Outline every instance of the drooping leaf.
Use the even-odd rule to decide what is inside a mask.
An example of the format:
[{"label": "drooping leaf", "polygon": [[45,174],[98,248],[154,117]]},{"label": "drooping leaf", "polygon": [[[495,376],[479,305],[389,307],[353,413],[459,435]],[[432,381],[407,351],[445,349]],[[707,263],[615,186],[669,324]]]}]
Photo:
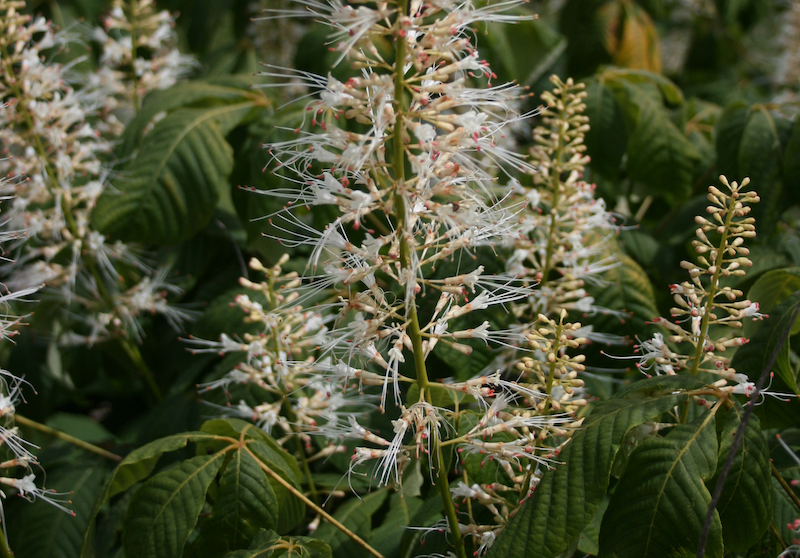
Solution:
[{"label": "drooping leaf", "polygon": [[84,533],[88,526],[95,501],[102,488],[107,468],[94,462],[76,466],[72,465],[49,470],[46,478],[46,488],[62,492],[70,493],[68,507],[75,516],[41,502],[32,505],[23,501],[16,502],[14,509],[9,506],[6,510],[6,518],[12,521],[9,533],[11,546],[18,558],[72,558],[79,555],[83,541]]},{"label": "drooping leaf", "polygon": [[[771,475],[768,445],[762,432],[757,417],[752,415],[745,429],[743,440],[735,455],[733,463],[730,469],[719,501],[716,508],[722,523],[724,547],[726,551],[744,552],[758,541],[769,526],[772,507]],[[711,492],[715,491],[718,477],[731,449],[735,433],[741,422],[744,410],[737,404],[725,414],[723,427],[719,439],[719,453],[716,475],[705,484]]]},{"label": "drooping leaf", "polygon": [[546,473],[535,490],[501,533],[487,554],[486,558],[523,558],[532,554],[543,557],[556,557],[575,540],[594,516],[604,498],[608,487],[612,463],[629,430],[660,415],[681,401],[680,390],[696,388],[704,384],[694,378],[682,376],[664,376],[641,380],[620,391],[614,398],[598,404],[579,431],[558,457],[566,463]]},{"label": "drooping leaf", "polygon": [[267,476],[252,457],[241,446],[235,452],[222,473],[211,517],[202,524],[200,538],[198,544],[198,555],[213,557],[238,549],[247,548],[259,529],[275,529],[278,523],[278,502]]},{"label": "drooping leaf", "polygon": [[739,176],[727,178],[739,181],[745,177],[751,178],[751,188],[757,190],[762,201],[753,209],[761,232],[770,230],[780,209],[781,194],[783,185],[780,180],[782,167],[782,151],[777,121],[778,117],[774,115],[762,105],[755,105],[749,108],[748,118],[739,143],[738,168]]},{"label": "drooping leaf", "polygon": [[280,537],[276,531],[262,529],[254,537],[248,549],[235,551],[227,554],[224,558],[267,558],[273,555],[274,545],[280,541]]},{"label": "drooping leaf", "polygon": [[[226,76],[226,77],[202,81],[196,80],[179,83],[165,90],[155,90],[148,95],[136,116],[126,127],[116,150],[117,158],[124,159],[132,155],[139,146],[146,134],[152,132],[154,121],[158,118],[180,108],[207,108],[251,102],[258,104],[266,104],[267,100],[262,95],[251,90],[252,78],[248,76]],[[223,135],[230,131],[233,122],[229,120],[219,120]]]},{"label": "drooping leaf", "polygon": [[585,143],[587,147],[587,153],[591,158],[591,167],[608,178],[616,178],[619,173],[621,161],[627,146],[627,133],[624,116],[612,92],[600,80],[590,80],[587,85],[585,102],[586,106],[585,115],[589,118],[590,128],[585,137]]},{"label": "drooping leaf", "polygon": [[[689,424],[677,424],[664,438],[648,438],[631,454],[625,472],[617,485],[603,519],[600,534],[600,556],[648,558],[653,557],[669,558],[682,549],[696,549],[711,497],[703,482],[714,474],[717,465],[718,447],[713,413],[709,412]],[[722,529],[716,510],[706,549],[706,556],[721,557],[723,553]]]},{"label": "drooping leaf", "polygon": [[225,130],[234,127],[255,107],[252,101],[245,102],[208,108],[188,108],[175,110],[156,123],[152,131],[145,136],[135,156],[121,168],[119,178],[100,197],[92,214],[92,223],[94,228],[116,239],[156,244],[172,244],[184,240],[204,227],[212,215],[221,191],[228,187],[227,180],[233,165],[233,151],[225,139]]},{"label": "drooping leaf", "polygon": [[[382,505],[388,495],[388,490],[382,489],[373,492],[360,499],[354,498],[341,505],[333,515],[337,520],[369,543],[372,538],[372,517]],[[316,537],[330,545],[334,558],[349,558],[362,555],[365,551],[346,535],[329,523],[323,523],[315,533]]]},{"label": "drooping leaf", "polygon": [[716,123],[715,130],[715,140],[717,156],[717,166],[720,173],[725,175],[732,180],[738,180],[742,178],[739,171],[738,162],[741,139],[747,120],[748,112],[747,105],[741,101],[737,101],[726,106]]},{"label": "drooping leaf", "polygon": [[123,536],[123,544],[127,558],[180,558],[183,548],[197,521],[209,487],[224,461],[225,454],[221,452],[213,455],[195,457],[156,475],[144,483],[133,497],[127,514]]},{"label": "drooping leaf", "polygon": [[625,82],[624,88],[631,104],[635,105],[637,112],[634,129],[629,138],[627,169],[630,176],[637,180],[656,195],[667,193],[676,200],[685,200],[691,193],[695,168],[700,160],[700,153],[687,137],[672,122],[663,106],[658,103],[640,87]]}]

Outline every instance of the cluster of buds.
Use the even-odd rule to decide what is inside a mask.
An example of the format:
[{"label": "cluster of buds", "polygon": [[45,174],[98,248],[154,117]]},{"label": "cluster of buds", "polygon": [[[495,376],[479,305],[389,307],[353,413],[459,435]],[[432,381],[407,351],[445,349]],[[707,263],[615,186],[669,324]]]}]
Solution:
[{"label": "cluster of buds", "polygon": [[135,249],[120,242],[111,243],[91,227],[91,213],[106,185],[102,161],[110,150],[110,143],[102,139],[87,117],[97,112],[93,92],[86,88],[76,92],[65,79],[63,66],[48,60],[46,52],[58,44],[50,22],[19,13],[25,3],[2,0],[0,4],[0,97],[0,145],[5,158],[0,161],[0,172],[14,183],[15,194],[2,227],[8,235],[24,229],[28,233],[10,242],[15,260],[3,266],[4,281],[12,291],[22,291],[44,285],[67,306],[76,304],[79,327],[90,332],[67,334],[68,340],[79,339],[91,342],[118,334],[139,338],[141,330],[137,321],[142,314],[160,313],[177,323],[190,316],[185,312],[165,304],[166,292],[175,289],[166,284],[163,270],[154,274]]},{"label": "cluster of buds", "polygon": [[[748,258],[749,251],[744,245],[745,239],[755,237],[754,219],[747,216],[751,209],[749,205],[760,201],[755,191],[744,190],[750,181],[746,177],[741,183],[729,182],[725,176],[719,177],[728,192],[709,186],[707,213],[709,217],[697,216],[695,220],[699,226],[693,246],[698,255],[696,263],[684,261],[680,265],[689,272],[690,280],[671,286],[675,305],[671,310],[672,320],[657,318],[652,322],[663,327],[669,332],[668,338],[657,332],[651,340],[640,343],[637,347],[637,367],[648,374],[651,370],[658,374],[675,374],[684,369],[695,375],[700,371],[714,374],[746,387],[747,378],[729,366],[730,360],[723,353],[747,342],[746,338],[734,335],[712,338],[709,334],[710,326],[727,326],[738,333],[746,319],[759,320],[765,317],[759,310],[758,304],[742,298],[743,292],[722,284],[723,279],[732,276],[743,276],[752,263]],[[669,342],[677,346],[686,343],[693,348],[688,355],[671,348]]]},{"label": "cluster of buds", "polygon": [[[479,21],[512,22],[534,17],[511,12],[525,3],[515,0],[485,5],[445,0],[349,5],[303,0],[301,9],[275,9],[275,16],[312,17],[334,29],[330,48],[357,71],[347,80],[272,66],[263,73],[277,88],[300,83],[310,91],[303,122],[295,129],[296,138],[268,145],[276,174],[295,186],[263,192],[290,200],[284,210],[271,217],[272,234],[290,248],[307,247],[311,254],[303,283],[284,290],[305,308],[334,290],[338,296],[314,307],[328,326],[317,348],[317,360],[307,363],[321,381],[338,375],[339,389],[355,384],[381,384],[379,410],[394,414],[392,437],[380,436],[353,419],[345,426],[319,429],[328,436],[358,440],[348,474],[359,474],[370,463],[379,484],[400,484],[404,467],[415,459],[425,458],[442,493],[455,552],[462,557],[461,533],[475,538],[475,548],[487,549],[494,535],[535,482],[539,466],[551,466],[559,448],[541,445],[544,438],[565,436],[578,424],[570,414],[583,401],[573,396],[582,383],[575,377],[580,358],[566,358],[564,351],[582,340],[572,325],[542,323],[560,331],[549,345],[540,337],[534,340],[555,364],[549,381],[540,382],[531,359],[530,379],[510,380],[497,373],[434,385],[428,380],[426,360],[439,346],[470,355],[476,343],[518,347],[526,344],[525,327],[495,328],[479,313],[494,306],[528,300],[535,292],[516,273],[491,274],[473,262],[476,248],[499,246],[520,235],[520,219],[528,200],[495,194],[517,191],[518,177],[537,171],[527,160],[507,147],[512,130],[535,114],[516,111],[527,90],[514,84],[493,85],[494,74],[471,43],[474,25]],[[518,495],[495,507],[497,525],[461,524],[454,509],[441,447],[454,445],[464,459],[475,453],[497,464],[508,478],[506,487],[480,486],[475,496],[494,506],[493,494],[512,490]],[[569,217],[593,223],[600,207],[584,199],[591,188],[576,189],[577,174],[569,180],[569,207],[582,202],[580,213]],[[473,396],[481,412],[434,406],[434,391]],[[302,213],[321,204],[338,213],[321,231],[310,227]],[[581,251],[587,238],[572,238],[573,254],[561,257],[564,267],[571,256],[585,273],[599,271],[596,263],[591,267]],[[456,416],[464,411],[475,417],[474,427],[458,435],[455,428]],[[561,159],[566,149],[582,150],[574,137],[558,154],[559,165],[571,163]],[[394,44],[393,59],[377,48],[377,44]],[[283,302],[273,312],[291,312],[291,303]],[[416,384],[416,391],[400,390],[402,384]],[[433,301],[425,311],[417,309],[425,299]],[[556,232],[565,234],[566,222],[559,222]],[[581,138],[586,128],[583,120],[578,127]]]},{"label": "cluster of buds", "polygon": [[[237,295],[233,304],[244,312],[244,323],[257,325],[255,333],[245,333],[240,340],[223,333],[218,341],[189,338],[193,353],[213,352],[221,355],[238,354],[243,357],[241,362],[221,378],[198,386],[204,391],[222,388],[227,394],[230,385],[251,384],[258,387],[268,401],[252,406],[243,400],[222,409],[225,414],[250,420],[282,441],[297,434],[307,449],[311,447],[309,433],[327,433],[329,438],[337,438],[336,433],[347,423],[346,418],[363,409],[370,398],[360,394],[360,386],[381,383],[382,376],[343,365],[332,366],[329,359],[316,360],[313,353],[326,342],[328,329],[319,310],[311,311],[304,310],[300,292],[302,281],[296,272],[284,273],[282,267],[290,258],[285,254],[275,265],[267,267],[255,258],[250,261],[250,268],[265,277],[258,283],[241,277],[240,284],[254,293]],[[341,379],[345,379],[345,390],[340,387]]]},{"label": "cluster of buds", "polygon": [[193,57],[183,54],[176,48],[177,38],[174,29],[175,16],[166,10],[155,12],[155,0],[114,0],[110,13],[103,18],[103,27],[94,28],[93,39],[101,45],[100,68],[90,78],[92,85],[104,91],[107,97],[104,108],[107,114],[104,120],[111,131],[121,131],[121,125],[117,113],[125,120],[138,110],[141,101],[149,91],[168,88],[193,71],[197,64]]},{"label": "cluster of buds", "polygon": [[600,283],[604,272],[616,265],[614,257],[608,255],[611,241],[609,235],[616,229],[612,215],[606,209],[604,199],[594,197],[594,186],[582,180],[584,169],[589,160],[583,138],[589,129],[588,118],[584,114],[585,85],[569,79],[565,82],[552,75],[553,90],[543,93],[542,98],[546,105],[541,111],[543,124],[534,129],[531,157],[538,171],[533,176],[534,189],[526,189],[519,185],[513,190],[526,204],[519,216],[519,235],[514,241],[514,253],[508,264],[511,272],[534,281],[540,286],[524,304],[516,304],[516,313],[555,316],[563,309],[587,314],[605,310],[595,306],[594,301],[583,288],[586,283]]}]

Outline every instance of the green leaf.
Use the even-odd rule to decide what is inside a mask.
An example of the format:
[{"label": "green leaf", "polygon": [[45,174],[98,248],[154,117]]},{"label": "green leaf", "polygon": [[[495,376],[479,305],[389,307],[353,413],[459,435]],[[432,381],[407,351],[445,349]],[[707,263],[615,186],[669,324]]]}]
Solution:
[{"label": "green leaf", "polygon": [[225,552],[248,547],[258,529],[274,529],[278,523],[278,502],[267,476],[256,461],[240,446],[235,452],[222,473],[211,517],[202,524],[198,548],[198,553],[203,556],[219,556]]},{"label": "green leaf", "polygon": [[[800,268],[796,267],[769,271],[762,275],[753,285],[748,292],[747,296],[749,300],[759,303],[759,311],[766,314],[770,313],[775,305],[781,303],[791,295],[800,290]],[[746,320],[743,325],[743,336],[751,338],[764,322],[756,320]],[[792,328],[791,335],[800,332],[800,321],[797,321]]]},{"label": "green leaf", "polygon": [[[752,415],[745,429],[742,443],[736,452],[733,464],[727,476],[721,496],[716,508],[722,523],[724,546],[726,551],[743,552],[758,542],[769,526],[772,506],[771,474],[768,444],[762,432],[757,417]],[[719,474],[730,452],[735,434],[741,422],[743,411],[742,407],[737,404],[726,413],[725,421],[719,440],[719,449],[717,471],[714,478],[705,483],[711,492],[715,490]]]},{"label": "green leaf", "polygon": [[[388,489],[380,489],[365,496],[361,499],[355,498],[351,499],[340,506],[333,515],[342,524],[369,543],[371,539],[372,525],[372,517],[382,505],[388,495]],[[315,532],[315,536],[329,544],[335,557],[340,558],[350,558],[364,554],[363,549],[345,534],[329,523],[325,523]]]},{"label": "green leaf", "polygon": [[621,321],[617,315],[611,314],[597,316],[592,323],[596,332],[622,332],[632,338],[649,328],[645,323],[659,315],[651,282],[644,270],[629,256],[621,252],[617,252],[614,256],[618,264],[603,275],[604,282],[600,285],[587,285],[587,290],[595,299],[595,305],[616,312],[621,312],[629,316]]},{"label": "green leaf", "polygon": [[387,558],[399,555],[401,542],[413,518],[423,505],[423,501],[420,497],[408,496],[395,492],[390,496],[388,512],[383,523],[372,531],[370,543],[375,549]]},{"label": "green leaf", "polygon": [[11,546],[18,558],[72,558],[79,555],[85,532],[89,524],[94,503],[101,490],[107,469],[93,462],[79,467],[73,466],[49,469],[46,479],[46,487],[60,492],[71,492],[69,508],[74,512],[74,516],[54,507],[41,502],[31,505],[21,500],[13,509],[10,505],[6,512],[6,516],[12,523],[9,531]]},{"label": "green leaf", "polygon": [[715,140],[717,156],[717,166],[720,173],[725,175],[732,180],[739,180],[741,176],[738,167],[739,149],[743,132],[747,121],[748,111],[747,105],[741,101],[737,101],[726,106],[716,123],[715,132]]},{"label": "green leaf", "polygon": [[[756,383],[771,356],[787,329],[792,326],[791,320],[795,309],[800,302],[800,292],[797,292],[772,309],[769,318],[765,319],[760,327],[748,344],[744,345],[738,349],[732,360],[731,365],[737,372],[746,374],[752,382]],[[797,388],[795,374],[789,359],[790,344],[788,339],[780,348],[776,364],[776,374],[784,384],[790,388],[793,393],[798,393]],[[792,402],[781,402],[782,406]]]},{"label": "green leaf", "polygon": [[174,244],[186,239],[203,228],[211,217],[222,190],[228,187],[227,180],[233,166],[233,150],[225,139],[225,131],[239,123],[255,105],[251,100],[240,103],[210,108],[185,108],[174,111],[156,123],[152,131],[145,136],[137,154],[120,170],[120,177],[100,197],[92,214],[92,223],[94,228],[116,239],[156,244]]},{"label": "green leaf", "polygon": [[206,493],[224,461],[224,452],[208,456],[197,456],[161,473],[146,481],[133,497],[126,518],[123,544],[127,558],[180,558],[183,548],[196,523],[204,502]]},{"label": "green leaf", "polygon": [[694,171],[701,158],[699,151],[692,143],[672,122],[663,106],[657,103],[643,89],[626,83],[625,88],[630,102],[638,108],[634,129],[629,139],[627,169],[630,176],[644,184],[654,195],[662,195],[667,192],[679,200],[685,200],[692,191]]},{"label": "green leaf", "polygon": [[782,150],[776,117],[762,105],[753,105],[749,110],[749,115],[739,143],[738,162],[738,171],[741,175],[727,178],[739,181],[745,177],[751,177],[751,188],[758,191],[761,201],[755,209],[755,215],[763,230],[769,230],[776,220],[781,198],[782,184],[780,180],[782,165]]},{"label": "green leaf", "polygon": [[622,82],[634,85],[643,85],[645,84],[655,86],[663,99],[670,105],[681,105],[684,101],[683,93],[672,81],[658,73],[652,72],[646,70],[614,67],[610,67],[601,73],[599,79],[606,82]]},{"label": "green leaf", "polygon": [[255,536],[247,550],[240,550],[226,554],[224,558],[266,558],[272,556],[275,544],[280,540],[280,536],[274,531],[261,529]]},{"label": "green leaf", "polygon": [[127,490],[133,485],[149,476],[162,454],[180,449],[186,446],[190,441],[197,442],[214,440],[218,436],[201,432],[188,432],[170,436],[156,440],[135,450],[126,456],[113,472],[96,503],[90,518],[89,528],[85,532],[83,545],[80,554],[82,558],[90,558],[94,556],[93,540],[94,534],[94,519],[107,501],[116,495]]},{"label": "green leaf", "polygon": [[589,118],[590,128],[585,137],[585,143],[587,147],[587,153],[591,158],[591,167],[603,175],[610,178],[616,178],[619,173],[621,161],[627,146],[627,133],[624,116],[613,94],[601,81],[592,79],[587,84],[587,96],[584,101],[586,105],[585,115]]},{"label": "green leaf", "polygon": [[[264,96],[249,89],[253,79],[249,76],[227,76],[227,77],[204,81],[196,80],[179,83],[165,90],[155,90],[148,95],[136,116],[126,127],[116,151],[118,158],[123,159],[134,153],[141,143],[143,138],[151,131],[155,118],[180,108],[204,108],[252,102],[266,104]],[[230,131],[230,122],[219,121],[225,135]]]},{"label": "green leaf", "polygon": [[534,554],[540,558],[556,557],[575,540],[594,516],[605,497],[609,482],[611,467],[629,429],[656,418],[682,401],[680,390],[699,388],[703,383],[694,378],[683,376],[662,376],[639,381],[623,389],[612,399],[597,404],[581,429],[559,455],[566,463],[546,473],[533,493],[522,505],[487,553],[486,558],[522,558]]},{"label": "green leaf", "polygon": [[[714,414],[709,412],[689,424],[677,424],[664,438],[648,438],[631,454],[625,472],[617,485],[602,521],[600,536],[600,556],[648,558],[653,557],[671,558],[674,552],[683,549],[696,549],[711,497],[702,480],[711,477],[716,469],[718,452]],[[706,556],[721,557],[723,553],[722,528],[716,510],[706,549]]]},{"label": "green leaf", "polygon": [[[267,465],[276,473],[298,490],[303,491],[300,481],[302,475],[295,459],[281,448],[273,440],[271,444],[266,441],[255,441],[247,445],[257,458]],[[277,481],[270,477],[269,481],[276,496],[279,510],[277,532],[286,533],[298,525],[303,519],[305,515],[305,504]]]}]

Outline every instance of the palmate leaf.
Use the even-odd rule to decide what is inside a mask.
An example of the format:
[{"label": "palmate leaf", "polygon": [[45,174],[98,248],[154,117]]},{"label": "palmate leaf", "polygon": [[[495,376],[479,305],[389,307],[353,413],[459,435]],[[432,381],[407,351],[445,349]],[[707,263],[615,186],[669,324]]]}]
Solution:
[{"label": "palmate leaf", "polygon": [[[234,75],[212,80],[181,82],[165,90],[155,90],[148,95],[136,116],[127,126],[115,151],[118,158],[123,160],[133,154],[140,145],[144,137],[152,127],[155,119],[160,115],[182,108],[207,108],[251,102],[257,105],[265,104],[267,100],[263,95],[250,89],[253,81],[251,76],[238,76]],[[223,134],[227,134],[236,124],[235,122],[219,120]]]},{"label": "palmate leaf", "polygon": [[[271,437],[252,424],[239,419],[215,419],[205,422],[201,428],[205,432],[237,439],[243,437],[248,443],[248,447],[256,457],[298,490],[302,489],[300,481],[302,474],[295,458],[278,445]],[[286,533],[299,524],[305,516],[305,504],[274,479],[269,476],[269,483],[276,498],[278,507],[278,513],[276,530],[280,533]],[[220,451],[227,443],[213,442],[199,444],[198,453]]]},{"label": "palmate leaf", "polygon": [[204,502],[207,490],[223,463],[225,454],[221,452],[207,456],[199,456],[182,462],[177,466],[158,474],[144,483],[132,499],[126,519],[123,541],[127,558],[180,558],[183,548],[196,523]]},{"label": "palmate leaf", "polygon": [[222,473],[211,517],[202,524],[200,538],[198,544],[198,555],[203,556],[216,557],[230,551],[248,547],[258,529],[274,529],[278,523],[278,502],[267,476],[256,461],[241,446],[235,452]]},{"label": "palmate leaf", "polygon": [[[711,477],[716,469],[718,452],[714,413],[709,411],[690,424],[677,424],[664,438],[648,438],[631,454],[625,472],[618,483],[602,521],[600,536],[600,557],[633,557],[637,558],[658,557],[669,558],[682,549],[696,548],[711,496],[702,481]],[[706,556],[721,557],[723,553],[722,529],[719,517],[716,511],[706,548]]]},{"label": "palmate leaf", "polygon": [[636,110],[626,110],[629,115],[635,114],[635,126],[629,138],[627,169],[630,176],[643,184],[656,195],[662,195],[667,192],[676,199],[683,200],[690,196],[695,168],[701,160],[700,152],[694,145],[672,122],[663,106],[642,88],[625,82],[624,89],[629,104],[634,106]]},{"label": "palmate leaf", "polygon": [[613,94],[600,80],[592,79],[587,84],[587,96],[585,100],[586,108],[585,113],[591,124],[585,139],[588,154],[592,159],[591,166],[606,177],[615,178],[619,175],[621,160],[626,150],[627,140],[627,133],[624,116]]},{"label": "palmate leaf", "polygon": [[698,379],[682,376],[667,376],[641,380],[622,390],[612,399],[599,403],[585,422],[583,428],[577,433],[559,456],[566,463],[545,474],[536,489],[505,528],[487,554],[486,558],[522,558],[533,555],[545,558],[557,556],[577,538],[596,513],[605,496],[614,459],[629,430],[647,421],[652,420],[673,407],[681,400],[680,390],[697,388],[703,385]]},{"label": "palmate leaf", "polygon": [[[757,417],[752,415],[745,429],[743,440],[735,455],[733,463],[726,479],[722,494],[716,508],[722,522],[724,546],[726,551],[742,552],[755,545],[769,526],[772,507],[772,493],[769,448],[760,427]],[[744,410],[740,405],[736,404],[725,414],[723,427],[719,439],[719,448],[717,468],[714,478],[705,483],[711,492],[715,489],[717,478],[730,452],[735,434],[740,424]],[[724,420],[722,416],[717,416],[718,421]]]},{"label": "palmate leaf", "polygon": [[221,191],[228,187],[227,180],[233,166],[233,150],[225,139],[225,129],[243,120],[255,105],[251,100],[239,103],[207,108],[184,108],[173,111],[156,123],[153,129],[144,137],[137,153],[120,171],[120,177],[101,195],[91,217],[94,228],[116,239],[156,244],[172,244],[184,240],[204,227],[212,215]]},{"label": "palmate leaf", "polygon": [[[763,274],[753,285],[747,293],[747,299],[760,304],[760,312],[769,314],[776,305],[781,303],[794,293],[800,290],[800,267],[771,270]],[[764,322],[758,320],[745,320],[743,330],[744,337],[751,338]],[[790,333],[795,336],[800,330],[800,321],[796,321]]]}]

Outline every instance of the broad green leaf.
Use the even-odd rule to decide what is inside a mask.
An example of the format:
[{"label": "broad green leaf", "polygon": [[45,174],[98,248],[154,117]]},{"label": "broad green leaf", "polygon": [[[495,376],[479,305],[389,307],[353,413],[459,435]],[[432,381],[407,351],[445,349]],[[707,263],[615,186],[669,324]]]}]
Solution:
[{"label": "broad green leaf", "polygon": [[[756,416],[752,415],[745,429],[742,443],[737,451],[731,468],[726,479],[722,494],[716,508],[722,523],[724,546],[726,551],[744,552],[758,541],[769,526],[772,507],[771,472],[768,446]],[[732,447],[733,439],[742,419],[743,409],[738,403],[725,414],[723,427],[719,439],[719,449],[717,471],[714,477],[706,483],[709,491],[714,492],[718,477]],[[723,420],[723,416],[718,416],[718,420]]]},{"label": "broad green leaf", "polygon": [[669,79],[657,73],[639,69],[634,69],[610,67],[606,69],[599,75],[599,79],[604,82],[625,82],[631,84],[650,84],[655,86],[664,100],[671,105],[681,105],[684,101],[683,94],[679,88]]},{"label": "broad green leaf", "polygon": [[62,492],[71,492],[68,508],[74,512],[74,516],[54,507],[41,502],[30,505],[25,501],[16,502],[16,507],[7,506],[6,516],[11,522],[9,532],[11,546],[18,558],[72,558],[80,554],[84,534],[92,517],[92,511],[95,501],[101,490],[107,468],[92,462],[79,467],[75,466],[48,469],[47,476],[39,478],[37,482],[46,482],[46,488]]},{"label": "broad green leaf", "polygon": [[409,527],[404,534],[399,549],[399,557],[404,558],[416,558],[422,554],[440,551],[443,555],[450,546],[443,538],[435,538],[431,536],[426,538],[433,525],[444,518],[444,505],[437,489],[430,495],[409,522]]},{"label": "broad green leaf", "polygon": [[[631,454],[625,472],[617,485],[603,519],[600,534],[600,557],[606,556],[640,558],[658,557],[670,558],[681,549],[696,549],[711,497],[703,482],[714,474],[717,465],[718,447],[713,413],[709,412],[689,424],[677,424],[664,438],[648,438]],[[716,510],[706,549],[706,556],[721,557],[723,553],[722,528]]]},{"label": "broad green leaf", "polygon": [[73,436],[81,440],[92,443],[97,443],[115,439],[115,436],[105,428],[102,424],[88,416],[62,412],[54,414],[47,419],[47,426]]},{"label": "broad green leaf", "polygon": [[737,101],[726,106],[716,123],[715,130],[715,140],[717,156],[717,166],[720,173],[726,175],[729,179],[739,181],[742,177],[739,171],[738,163],[741,138],[747,121],[748,111],[747,105],[741,101]]},{"label": "broad green leaf", "polygon": [[233,150],[225,139],[225,130],[231,128],[243,119],[254,106],[252,100],[218,107],[178,109],[157,122],[151,132],[147,134],[134,158],[122,167],[119,178],[100,197],[92,214],[92,225],[98,230],[116,239],[156,244],[174,244],[186,239],[204,227],[213,213],[222,190],[228,187],[227,180],[233,166]]},{"label": "broad green leaf", "polygon": [[616,178],[619,173],[621,161],[627,146],[627,133],[624,116],[613,94],[601,81],[592,79],[587,84],[587,96],[584,101],[586,105],[585,115],[589,118],[590,128],[585,137],[585,143],[587,147],[587,153],[591,158],[591,168],[595,169],[601,174],[610,178]]},{"label": "broad green leaf", "polygon": [[[800,268],[795,267],[770,271],[762,275],[753,285],[747,293],[748,299],[754,302],[758,302],[760,307],[759,311],[766,314],[770,313],[775,305],[781,303],[791,295],[800,290]],[[763,323],[757,320],[745,320],[743,330],[744,337],[751,338]],[[794,335],[800,331],[800,321],[797,321],[792,328],[791,334]]]},{"label": "broad green leaf", "polygon": [[[732,360],[731,365],[736,371],[747,375],[751,382],[757,381],[770,358],[787,329],[792,326],[792,316],[796,307],[800,302],[800,292],[796,292],[771,310],[769,318],[765,319],[758,330],[748,343],[738,349]],[[789,359],[790,344],[788,339],[781,347],[773,370],[783,383],[791,389],[793,393],[798,393],[797,388],[795,374]],[[781,402],[783,406],[793,402]]]},{"label": "broad green leaf", "polygon": [[[302,491],[301,479],[302,477],[295,459],[272,441],[272,445],[266,441],[253,441],[247,445],[255,456],[296,489]],[[290,531],[302,521],[305,515],[305,504],[277,481],[270,476],[269,481],[277,499],[279,512],[277,529],[278,533],[285,533]]]},{"label": "broad green leaf", "polygon": [[188,432],[170,436],[156,440],[135,450],[126,456],[114,471],[106,483],[103,491],[96,502],[90,518],[89,528],[85,530],[83,545],[80,553],[81,558],[91,558],[95,555],[93,545],[94,531],[94,519],[107,501],[116,495],[128,489],[151,474],[162,454],[183,448],[191,441],[197,442],[216,439],[216,435],[199,432]]},{"label": "broad green leaf", "polygon": [[[228,77],[202,81],[198,80],[181,82],[166,90],[155,90],[148,95],[136,116],[126,127],[115,153],[121,160],[131,155],[141,143],[143,138],[151,131],[155,118],[181,108],[205,108],[250,102],[257,104],[267,104],[267,100],[264,96],[249,89],[253,79],[249,76],[228,76]],[[226,126],[225,121],[219,120],[224,136],[230,129],[230,120]]]},{"label": "broad green leaf", "polygon": [[782,185],[780,180],[782,163],[782,151],[776,117],[762,105],[755,105],[749,108],[749,114],[739,143],[738,164],[739,176],[729,177],[729,180],[741,181],[744,177],[749,177],[751,181],[750,189],[755,189],[759,194],[761,201],[754,209],[757,221],[760,225],[760,231],[770,230],[775,222],[775,218],[780,210],[779,206],[781,197]]},{"label": "broad green leaf", "polygon": [[[340,506],[333,515],[336,519],[356,534],[369,543],[372,537],[372,517],[382,505],[388,495],[388,489],[380,489],[361,498],[352,498]],[[342,532],[329,523],[323,523],[315,533],[315,536],[329,544],[334,556],[338,558],[350,558],[364,554],[363,549]]]},{"label": "broad green leaf", "polygon": [[[238,439],[244,434],[247,446],[258,459],[298,490],[302,490],[301,481],[303,475],[294,456],[290,455],[267,434],[252,424],[241,419],[211,419],[201,426],[202,431],[224,436],[229,436]],[[305,514],[305,504],[273,478],[269,477],[269,481],[278,503],[278,523],[276,529],[279,533],[286,533],[302,521]],[[202,453],[203,448],[198,446],[198,452]],[[212,445],[211,449],[218,450],[219,448]]]},{"label": "broad green leaf", "polygon": [[638,108],[635,127],[629,138],[627,169],[630,176],[643,184],[656,195],[668,193],[677,200],[685,200],[691,192],[695,168],[700,160],[700,153],[687,137],[672,122],[663,106],[657,103],[639,87],[625,83],[625,90],[630,102]]},{"label": "broad green leaf", "polygon": [[221,452],[213,455],[195,457],[158,474],[145,482],[133,497],[126,518],[123,544],[127,558],[180,558],[183,548],[197,521],[204,502],[206,493],[224,461],[225,454]]},{"label": "broad green leaf", "polygon": [[587,290],[595,299],[595,305],[616,312],[621,312],[628,316],[621,320],[617,315],[611,314],[596,316],[592,323],[596,332],[621,332],[633,338],[637,334],[641,336],[643,331],[647,331],[648,327],[645,323],[659,315],[651,282],[644,270],[630,256],[618,251],[615,256],[617,265],[603,274],[604,283],[596,286],[587,285]]},{"label": "broad green leaf", "polygon": [[274,529],[278,522],[278,502],[267,476],[255,460],[241,446],[234,453],[221,475],[211,517],[202,524],[200,538],[198,544],[198,554],[205,556],[220,556],[225,552],[248,547],[258,529]]},{"label": "broad green leaf", "polygon": [[699,388],[703,383],[694,378],[682,376],[662,376],[639,381],[623,389],[612,399],[597,404],[580,430],[558,456],[566,463],[546,473],[533,493],[522,505],[487,553],[486,558],[521,558],[533,555],[544,558],[557,556],[573,542],[593,518],[604,498],[608,487],[612,463],[629,430],[647,421],[655,419],[682,401],[680,390]]}]

